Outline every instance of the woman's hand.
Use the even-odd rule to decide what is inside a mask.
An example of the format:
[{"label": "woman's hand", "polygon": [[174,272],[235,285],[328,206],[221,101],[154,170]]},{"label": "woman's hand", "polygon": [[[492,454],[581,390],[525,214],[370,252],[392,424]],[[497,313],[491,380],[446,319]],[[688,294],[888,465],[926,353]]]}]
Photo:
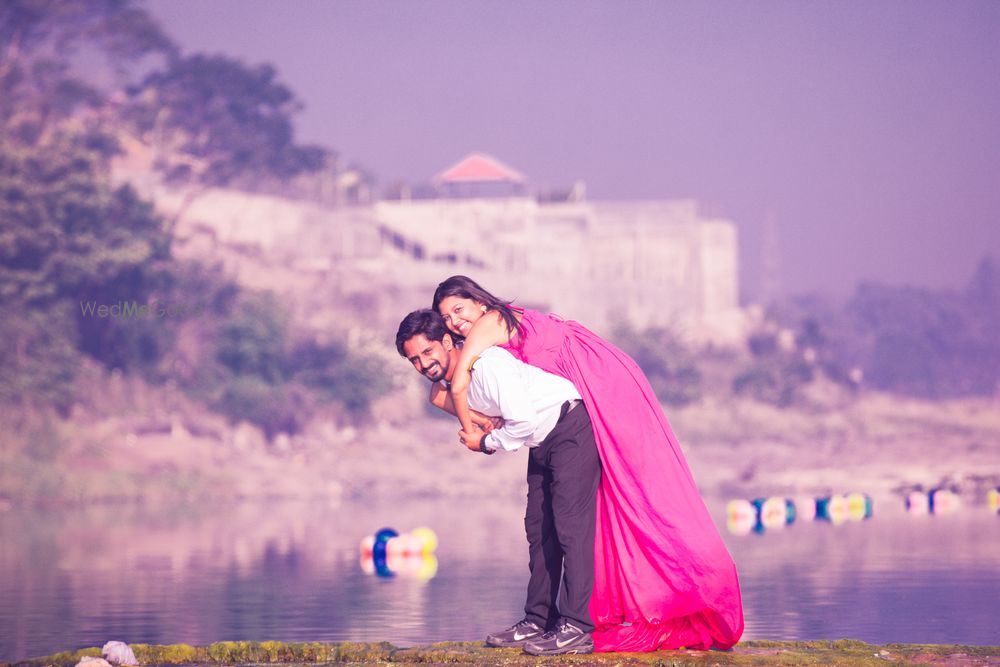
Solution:
[{"label": "woman's hand", "polygon": [[472,421],[475,427],[487,434],[495,428],[494,418],[486,416],[474,410],[470,412]]},{"label": "woman's hand", "polygon": [[[434,382],[431,386],[429,399],[431,404],[453,415],[457,415],[450,394],[441,382]],[[483,432],[488,433],[497,428],[502,428],[504,421],[501,417],[495,416],[488,416],[473,410],[469,410],[474,427],[481,429]]]}]

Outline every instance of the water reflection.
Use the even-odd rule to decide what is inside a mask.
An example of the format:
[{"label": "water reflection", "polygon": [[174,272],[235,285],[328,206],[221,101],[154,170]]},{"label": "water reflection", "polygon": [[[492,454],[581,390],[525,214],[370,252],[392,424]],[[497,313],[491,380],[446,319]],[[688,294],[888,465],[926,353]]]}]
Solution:
[{"label": "water reflection", "polygon": [[898,642],[997,644],[1000,639],[996,621],[1000,606],[996,599],[1000,586],[1000,519],[978,506],[950,516],[915,516],[907,514],[901,502],[884,499],[877,514],[861,522],[798,522],[784,529],[740,536],[725,534],[740,571],[747,619],[746,638],[801,639],[855,638],[877,643]]},{"label": "water reflection", "polygon": [[[129,642],[203,644],[226,639],[278,639],[292,641],[387,640],[402,645],[443,640],[474,640],[515,620],[523,601],[527,567],[520,506],[428,501],[383,506],[363,505],[336,508],[293,503],[159,511],[107,507],[60,513],[9,511],[0,513],[0,660],[13,660],[120,639]],[[916,517],[888,507],[866,522],[841,524],[801,523],[762,535],[725,535],[740,570],[747,620],[746,638],[804,639],[852,637],[878,642],[994,643],[1000,572],[999,518],[984,511]],[[360,540],[386,526],[432,526],[439,540],[436,576],[382,578],[365,574],[358,556]],[[725,502],[709,504],[721,526],[726,520]]]},{"label": "water reflection", "polygon": [[[103,508],[63,513],[7,512],[0,515],[0,659],[6,660],[101,644],[109,639],[157,643],[205,643],[224,639],[345,640],[388,640],[406,644],[451,636],[456,621],[428,609],[460,607],[490,613],[482,582],[484,563],[500,568],[515,564],[513,578],[519,580],[523,548],[519,514],[487,509],[471,513],[445,503],[428,503],[380,508],[365,506],[334,508],[298,504],[248,505],[219,509],[193,508],[169,513]],[[386,581],[364,576],[358,561],[359,537],[386,523],[401,525],[434,525],[443,546],[437,552],[446,575],[429,582],[416,577]],[[460,638],[479,637],[474,631]]]}]

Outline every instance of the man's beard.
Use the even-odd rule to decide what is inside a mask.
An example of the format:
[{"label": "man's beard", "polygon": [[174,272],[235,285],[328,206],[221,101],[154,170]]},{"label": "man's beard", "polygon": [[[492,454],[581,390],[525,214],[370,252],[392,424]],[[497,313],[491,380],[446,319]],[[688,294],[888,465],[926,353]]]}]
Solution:
[{"label": "man's beard", "polygon": [[434,365],[424,370],[422,373],[429,381],[436,382],[445,378],[446,370],[440,363],[435,363]]}]

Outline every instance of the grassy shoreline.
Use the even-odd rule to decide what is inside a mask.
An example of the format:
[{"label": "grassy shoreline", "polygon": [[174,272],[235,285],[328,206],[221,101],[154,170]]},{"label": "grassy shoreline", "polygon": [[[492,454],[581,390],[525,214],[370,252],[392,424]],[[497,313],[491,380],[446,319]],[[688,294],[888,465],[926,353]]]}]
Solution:
[{"label": "grassy shoreline", "polygon": [[[488,649],[480,642],[442,642],[425,646],[399,647],[387,642],[373,643],[338,642],[334,643],[290,643],[274,641],[254,642],[220,642],[205,646],[132,644],[132,649],[141,665],[256,665],[264,664],[301,665],[331,664],[352,665],[420,664],[428,666],[464,664],[517,666],[542,664],[611,665],[619,666],[670,665],[881,665],[887,663],[898,665],[1000,665],[1000,646],[895,644],[879,645],[846,639],[842,640],[802,642],[755,640],[742,642],[729,651],[662,651],[651,653],[608,653],[540,658],[525,655],[516,649]],[[10,663],[0,663],[0,667],[66,667],[74,665],[84,656],[101,657],[101,648],[88,648]]]}]

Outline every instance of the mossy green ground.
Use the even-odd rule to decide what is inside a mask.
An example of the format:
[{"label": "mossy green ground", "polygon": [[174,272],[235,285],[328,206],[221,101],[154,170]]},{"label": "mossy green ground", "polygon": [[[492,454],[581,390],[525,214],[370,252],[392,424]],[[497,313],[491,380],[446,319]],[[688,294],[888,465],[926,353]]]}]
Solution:
[{"label": "mossy green ground", "polygon": [[[401,648],[388,643],[350,643],[221,642],[205,646],[132,644],[132,648],[141,665],[315,665],[319,664],[362,665],[419,664],[426,666],[464,664],[510,666],[549,664],[629,666],[741,665],[780,666],[805,665],[981,665],[1000,666],[1000,646],[923,645],[907,644],[875,645],[853,640],[798,642],[758,641],[741,642],[732,651],[664,651],[638,654],[604,653],[540,658],[528,656],[515,649],[487,649],[481,642],[441,643],[424,646]],[[15,663],[14,667],[74,666],[82,656],[100,656],[100,648],[89,648]],[[0,667],[12,667],[1,662]]]}]

